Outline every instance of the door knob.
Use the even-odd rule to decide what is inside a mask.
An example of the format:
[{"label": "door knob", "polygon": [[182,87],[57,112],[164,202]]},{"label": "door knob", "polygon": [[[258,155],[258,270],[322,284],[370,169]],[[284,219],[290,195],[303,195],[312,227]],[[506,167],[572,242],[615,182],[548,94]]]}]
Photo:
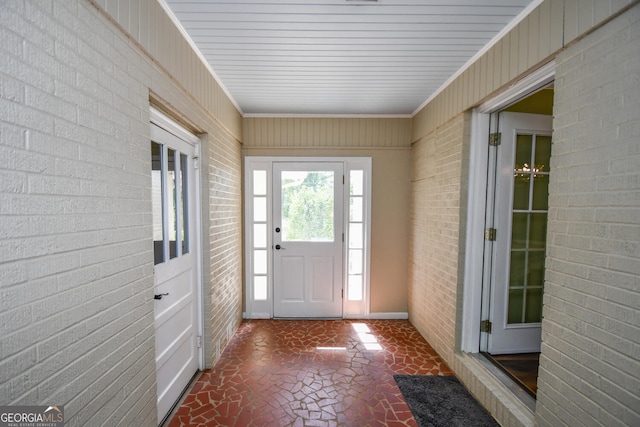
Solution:
[{"label": "door knob", "polygon": [[161,300],[163,296],[166,296],[170,294],[168,293],[164,293],[160,294],[156,294],[154,295],[154,299],[159,300]]},{"label": "door knob", "polygon": [[285,248],[278,244],[276,244],[275,247],[276,250],[285,250]]}]

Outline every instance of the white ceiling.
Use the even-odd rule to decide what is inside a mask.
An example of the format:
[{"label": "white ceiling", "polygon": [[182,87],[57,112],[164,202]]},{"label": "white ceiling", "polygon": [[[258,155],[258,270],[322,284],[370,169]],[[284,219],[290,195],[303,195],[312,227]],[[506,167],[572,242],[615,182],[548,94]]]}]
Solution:
[{"label": "white ceiling", "polygon": [[381,0],[377,2],[337,0],[162,0],[166,3],[227,92],[245,115],[413,115],[451,76],[456,74],[503,31],[517,21],[539,2],[535,0]]}]

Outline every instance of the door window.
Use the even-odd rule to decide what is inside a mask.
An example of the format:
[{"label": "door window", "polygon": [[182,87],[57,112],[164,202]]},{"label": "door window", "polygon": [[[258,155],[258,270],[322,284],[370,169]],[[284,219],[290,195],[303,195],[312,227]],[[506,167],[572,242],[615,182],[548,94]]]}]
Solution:
[{"label": "door window", "polygon": [[549,167],[551,148],[551,138],[545,135],[529,134],[517,134],[516,139],[514,173],[511,246],[507,319],[507,324],[533,323],[542,321],[542,298],[544,282],[546,232],[548,201]]},{"label": "door window", "polygon": [[152,206],[154,250],[154,265],[159,264],[188,253],[190,249],[189,234],[189,222],[184,219],[189,217],[188,189],[188,180],[189,182],[187,163],[188,159],[187,155],[157,142],[151,141],[152,171]]},{"label": "door window", "polygon": [[253,299],[257,301],[265,301],[268,297],[268,255],[267,248],[268,242],[267,219],[268,215],[267,184],[267,170],[261,169],[253,170],[252,181],[252,202],[253,207],[252,222],[252,261],[253,261],[251,278],[253,282]]},{"label": "door window", "polygon": [[364,294],[364,236],[363,232],[365,215],[364,214],[364,171],[356,169],[349,172],[349,184],[348,245],[348,270],[347,299],[351,301],[362,301]]},{"label": "door window", "polygon": [[334,189],[335,175],[333,171],[282,171],[281,180],[281,192],[282,202],[281,206],[282,234],[281,241],[286,242],[334,242]]}]

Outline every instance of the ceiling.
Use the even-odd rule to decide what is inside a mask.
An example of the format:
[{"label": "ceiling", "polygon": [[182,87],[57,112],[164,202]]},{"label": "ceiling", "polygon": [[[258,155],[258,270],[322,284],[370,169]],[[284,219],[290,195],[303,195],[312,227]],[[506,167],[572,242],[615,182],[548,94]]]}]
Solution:
[{"label": "ceiling", "polygon": [[467,65],[540,1],[533,0],[381,0],[377,2],[361,0],[162,0],[170,8],[177,21],[219,81],[244,115],[324,115],[411,116],[452,77]]}]

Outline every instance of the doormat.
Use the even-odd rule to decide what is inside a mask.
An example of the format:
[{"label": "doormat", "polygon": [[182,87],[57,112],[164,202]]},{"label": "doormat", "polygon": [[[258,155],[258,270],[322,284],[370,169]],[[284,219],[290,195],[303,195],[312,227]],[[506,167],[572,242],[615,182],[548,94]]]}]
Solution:
[{"label": "doormat", "polygon": [[455,376],[394,375],[395,380],[419,426],[424,427],[499,427],[499,425],[485,409],[476,401]]}]

